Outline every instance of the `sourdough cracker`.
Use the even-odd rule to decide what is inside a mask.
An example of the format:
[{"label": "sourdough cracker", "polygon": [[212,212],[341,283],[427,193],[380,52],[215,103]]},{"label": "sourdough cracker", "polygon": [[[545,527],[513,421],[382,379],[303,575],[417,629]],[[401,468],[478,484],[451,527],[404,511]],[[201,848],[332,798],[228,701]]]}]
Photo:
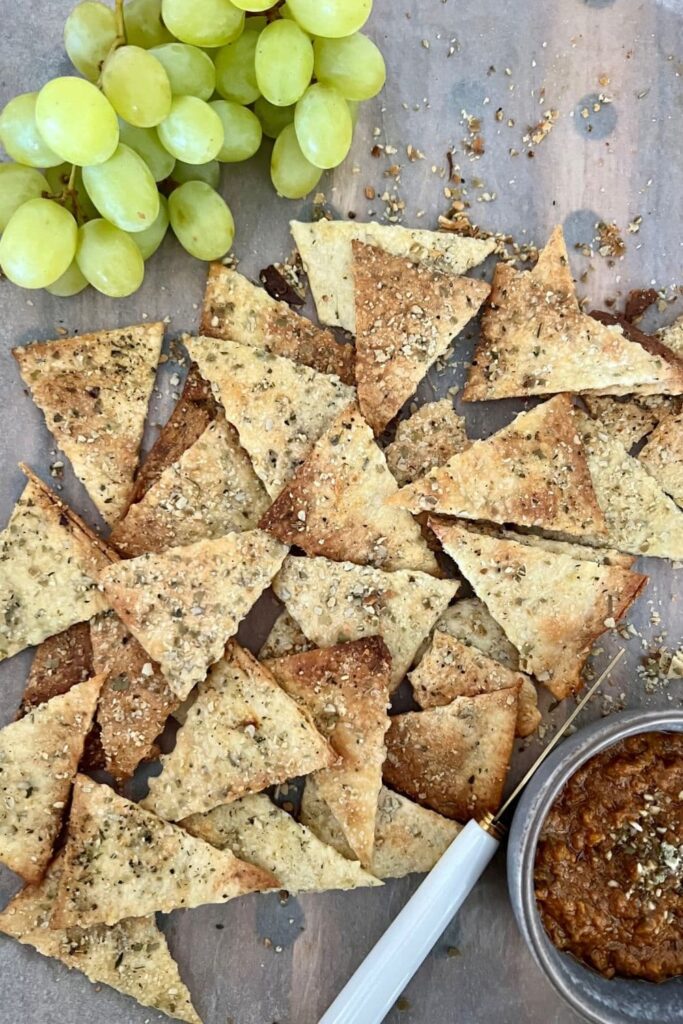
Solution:
[{"label": "sourdough cracker", "polygon": [[259,660],[263,661],[288,655],[301,653],[311,649],[315,646],[305,635],[300,627],[286,609],[283,609],[276,619],[258,653]]},{"label": "sourdough cracker", "polygon": [[254,284],[237,271],[218,263],[210,264],[199,329],[202,335],[231,340],[282,356],[310,367],[320,373],[336,375],[347,384],[353,384],[355,354],[352,346],[339,342],[329,330],[322,329],[295,311],[286,302],[273,299],[265,289]]},{"label": "sourdough cracker", "polygon": [[51,928],[87,927],[96,924],[112,925],[125,918],[226,901],[249,892],[278,888],[278,882],[270,873],[241,861],[226,851],[219,851],[102,785],[79,774],[75,783],[62,872],[51,918]]},{"label": "sourdough cracker", "polygon": [[632,458],[621,445],[606,434],[597,423],[584,415],[579,415],[579,426],[596,495],[605,517],[608,532],[605,537],[588,536],[587,541],[596,544],[604,543],[637,556],[644,555],[675,560],[683,558],[683,513],[638,459]]},{"label": "sourdough cracker", "polygon": [[287,481],[306,458],[312,446],[337,417],[355,398],[355,390],[335,377],[322,374],[285,358],[227,340],[199,337],[186,339],[185,344],[204,377],[210,381],[230,423],[237,429],[241,443],[251,459],[253,467],[273,500]]},{"label": "sourdough cracker", "polygon": [[400,570],[391,573],[347,562],[339,563],[320,557],[303,558],[288,556],[272,583],[277,596],[311,642],[322,648],[367,637],[381,636],[391,655],[391,685],[395,688],[401,681],[421,643],[458,590],[458,581],[436,579],[423,573]]},{"label": "sourdough cracker", "polygon": [[340,763],[315,772],[316,791],[327,803],[344,832],[346,839],[363,866],[369,868],[372,862],[377,804],[386,752],[384,737],[389,725],[388,715],[391,659],[387,648],[379,636],[269,661],[268,667],[280,685],[313,719],[317,727],[341,759]]},{"label": "sourdough cracker", "polygon": [[66,693],[54,697],[30,711],[21,719],[11,723],[0,731],[0,860],[28,882],[36,882],[42,877],[52,856],[52,850],[61,828],[63,814],[96,708],[103,677],[96,676],[74,686]]},{"label": "sourdough cracker", "polygon": [[362,868],[358,861],[349,861],[332,846],[322,841],[309,829],[275,804],[264,793],[246,796],[203,814],[195,814],[180,823],[183,828],[219,849],[230,849],[236,856],[274,874],[283,888],[293,895],[303,892],[319,892],[381,885],[380,881]]},{"label": "sourdough cracker", "polygon": [[356,306],[356,376],[360,409],[375,433],[380,433],[397,414],[436,360],[447,352],[452,341],[476,314],[491,289],[485,282],[444,273],[406,258],[390,255],[381,249],[354,241],[352,245],[354,283]]},{"label": "sourdough cracker", "polygon": [[200,813],[300,775],[334,764],[337,756],[316,728],[311,716],[282,690],[271,673],[248,652],[233,643],[223,660],[214,665],[207,679],[199,684],[196,698],[177,737],[173,751],[161,757],[162,772],[149,781],[149,794],[141,805],[166,819],[176,821],[195,813]]},{"label": "sourdough cracker", "polygon": [[298,546],[311,555],[322,555],[333,560],[368,564],[384,570],[414,569],[433,574],[438,574],[437,562],[423,538],[419,527],[405,509],[390,507],[389,501],[397,492],[397,486],[389,470],[383,453],[357,407],[351,406],[333,421],[327,432],[316,442],[306,460],[263,516],[259,525],[285,544]]},{"label": "sourdough cracker", "polygon": [[401,488],[423,477],[433,468],[445,464],[452,456],[469,448],[471,443],[467,436],[464,418],[456,413],[449,398],[423,404],[407,418],[398,423],[394,440],[385,448],[385,455],[390,471]]},{"label": "sourdough cracker", "polygon": [[132,497],[134,477],[150,399],[160,355],[164,331],[164,323],[152,323],[93,333],[15,348],[13,352],[23,379],[45,417],[47,425],[106,522],[111,526],[123,515]]},{"label": "sourdough cracker", "polygon": [[583,453],[571,397],[559,395],[532,409],[519,413],[511,423],[485,440],[475,442],[465,451],[455,455],[444,465],[436,468],[389,499],[389,503],[416,513],[424,511],[456,517],[541,528],[578,535],[606,532],[604,518],[595,496],[586,459]]},{"label": "sourdough cracker", "polygon": [[44,956],[59,960],[69,968],[80,971],[94,984],[105,984],[144,1005],[190,1024],[202,1024],[192,1004],[190,994],[182,981],[163,934],[158,928],[153,916],[124,919],[110,927],[97,925],[87,928],[53,929],[50,925],[50,918],[62,872],[62,856],[52,863],[41,883],[26,885],[0,914],[0,931],[35,949]]},{"label": "sourdough cracker", "polygon": [[32,476],[25,487],[0,538],[0,603],[5,610],[0,627],[0,660],[9,657],[28,647],[39,644],[47,638],[91,617],[107,605],[95,582],[97,572],[110,562],[104,552],[49,489]]},{"label": "sourdough cracker", "polygon": [[616,566],[607,566],[505,539],[485,535],[456,524],[445,524],[430,519],[430,524],[448,552],[520,654],[520,669],[533,675],[549,689],[557,699],[562,699],[580,688],[582,670],[594,641],[621,618],[647,582],[647,577]]},{"label": "sourdough cracker", "polygon": [[519,685],[470,697],[456,697],[450,704],[393,716],[387,738],[387,759],[384,766],[385,781],[417,802],[462,822],[496,812],[500,804],[513,746],[517,716]]},{"label": "sourdough cracker", "polygon": [[671,496],[679,507],[683,509],[683,412],[670,414],[662,420],[652,433],[638,456],[638,461],[657,482],[665,493]]},{"label": "sourdough cracker", "polygon": [[[379,796],[375,827],[375,837],[371,869],[374,876],[383,879],[401,877],[413,873],[425,873],[431,870],[461,830],[460,824],[412,801],[400,794],[382,786]],[[314,779],[310,778],[306,781],[301,807],[301,821],[324,842],[346,857],[353,858],[353,852],[348,845],[342,829],[325,801],[319,796]]]},{"label": "sourdough cracker", "polygon": [[463,395],[465,401],[472,401],[567,392],[590,392],[617,394],[640,392],[679,394],[683,392],[683,362],[657,344],[653,352],[628,339],[619,325],[604,325],[581,310],[572,278],[562,228],[556,226],[532,271],[519,271],[501,261],[496,266],[490,300],[482,320],[482,337],[477,347]]},{"label": "sourdough cracker", "polygon": [[620,397],[591,395],[587,394],[583,400],[592,418],[599,421],[602,429],[620,443],[628,452],[653,430],[660,421],[679,400],[675,397],[663,395],[635,395]]},{"label": "sourdough cracker", "polygon": [[204,677],[210,665],[219,660],[227,642],[280,567],[287,549],[263,531],[254,530],[169,549],[161,554],[146,554],[110,567],[101,574],[100,581],[107,600],[153,661],[157,662],[173,693],[182,701]]},{"label": "sourdough cracker", "polygon": [[139,502],[132,504],[123,520],[112,531],[110,541],[125,557],[134,557],[147,552],[159,553],[171,547],[186,545],[205,539],[215,539],[230,532],[254,529],[269,504],[269,499],[238,439],[237,433],[222,416],[213,420],[194,443],[180,456],[179,460],[165,469]]},{"label": "sourdough cracker", "polygon": [[409,675],[415,699],[421,708],[446,705],[459,696],[475,696],[479,694],[519,686],[519,696],[516,735],[524,737],[534,732],[541,721],[541,715],[538,709],[536,689],[529,677],[519,672],[514,671],[486,656],[474,646],[463,642],[436,628],[430,646],[418,665]]},{"label": "sourdough cracker", "polygon": [[483,240],[433,231],[353,221],[330,221],[322,219],[312,223],[290,222],[291,231],[303,262],[320,321],[356,333],[356,302],[352,266],[352,245],[354,241],[375,246],[387,253],[455,275],[461,275],[484,261],[495,250],[495,240]]},{"label": "sourdough cracker", "polygon": [[136,504],[158,480],[165,469],[177,462],[185,451],[193,445],[219,413],[219,407],[212,393],[211,385],[201,377],[195,364],[191,364],[180,397],[169,418],[160,431],[149,453],[137,472],[131,503]]},{"label": "sourdough cracker", "polygon": [[106,673],[107,677],[101,691],[97,716],[100,742],[104,756],[104,766],[117,781],[131,777],[139,764],[157,753],[155,741],[163,730],[167,719],[177,706],[178,701],[156,664],[151,662],[147,653],[114,612],[109,612],[91,621],[90,630],[94,666],[98,673]]}]

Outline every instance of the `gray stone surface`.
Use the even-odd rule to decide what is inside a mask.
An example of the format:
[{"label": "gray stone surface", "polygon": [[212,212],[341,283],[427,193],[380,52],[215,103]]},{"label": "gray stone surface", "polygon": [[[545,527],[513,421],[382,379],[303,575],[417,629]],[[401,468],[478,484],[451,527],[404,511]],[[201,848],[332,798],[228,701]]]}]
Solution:
[{"label": "gray stone surface", "polygon": [[[331,208],[338,216],[381,217],[386,203],[365,198],[365,186],[397,192],[406,204],[404,223],[430,227],[449,205],[444,193],[447,149],[455,149],[477,223],[541,244],[554,223],[564,221],[571,244],[591,241],[597,220],[616,221],[628,243],[624,259],[572,257],[575,275],[588,275],[581,287],[595,305],[650,283],[667,289],[682,282],[683,209],[677,197],[683,166],[680,136],[683,105],[682,0],[559,0],[551,5],[539,0],[376,0],[370,30],[386,53],[390,78],[382,96],[362,107],[353,151],[345,166],[320,184]],[[172,915],[163,925],[206,1024],[313,1024],[412,891],[416,880],[402,880],[373,891],[305,897],[282,906],[274,895]],[[578,1018],[560,1002],[532,962],[509,913],[502,853],[405,993],[405,1005],[389,1014],[390,1024],[576,1024]],[[67,301],[0,283],[0,457],[2,461],[1,516],[4,522],[22,485],[19,458],[45,475],[55,452],[40,416],[23,391],[9,349],[30,339],[169,316],[169,339],[195,328],[206,270],[169,239],[151,262],[140,293],[117,303],[90,291]],[[139,1024],[163,1019],[106,989],[97,992],[82,978],[0,937],[0,1024],[72,1024],[94,1018],[113,1024]],[[41,85],[49,76],[70,72],[60,37],[71,0],[0,0],[0,102]],[[630,617],[638,631],[606,692],[629,706],[667,707],[680,702],[680,683],[647,694],[634,671],[645,654],[663,642],[674,647],[681,637],[680,569],[644,561],[653,583]],[[239,225],[235,249],[247,274],[289,253],[288,218],[310,216],[311,202],[286,203],[271,192],[264,159],[225,172],[223,188]],[[26,654],[0,666],[0,721],[12,720],[30,660]],[[420,392],[424,399],[461,383],[471,340],[460,340],[448,374],[434,374]],[[485,435],[509,419],[516,405],[501,403],[466,409],[472,433]],[[463,112],[481,117],[486,153],[474,162],[463,151]],[[529,158],[523,136],[548,108],[561,112],[557,125]],[[159,423],[172,403],[171,362],[161,379],[152,421]],[[94,522],[94,512],[82,489],[67,477],[64,494]],[[540,747],[536,741],[515,758],[515,778]],[[545,703],[547,723],[560,723],[569,711]],[[612,638],[600,644],[599,664],[623,641]],[[5,871],[0,876],[3,897],[16,889],[16,881]],[[397,149],[376,159],[369,153],[375,142]],[[394,162],[402,165],[400,184],[384,173]],[[246,632],[253,640],[266,624],[263,617]],[[626,225],[643,216],[639,234],[628,234]],[[408,160],[408,144],[423,152],[425,159]],[[659,316],[663,322],[682,312],[678,304]],[[585,721],[601,714],[599,701],[585,712]]]}]

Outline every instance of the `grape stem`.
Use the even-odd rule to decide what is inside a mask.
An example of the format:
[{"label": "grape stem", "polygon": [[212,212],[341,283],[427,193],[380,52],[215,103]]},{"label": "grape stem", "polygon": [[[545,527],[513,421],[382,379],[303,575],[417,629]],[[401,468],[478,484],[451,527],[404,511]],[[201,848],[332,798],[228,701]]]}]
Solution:
[{"label": "grape stem", "polygon": [[100,90],[102,87],[102,70],[110,55],[119,47],[126,44],[127,41],[124,18],[124,0],[115,0],[115,10],[114,10],[116,30],[116,36],[106,56],[102,62],[100,70],[100,74],[96,84]]}]

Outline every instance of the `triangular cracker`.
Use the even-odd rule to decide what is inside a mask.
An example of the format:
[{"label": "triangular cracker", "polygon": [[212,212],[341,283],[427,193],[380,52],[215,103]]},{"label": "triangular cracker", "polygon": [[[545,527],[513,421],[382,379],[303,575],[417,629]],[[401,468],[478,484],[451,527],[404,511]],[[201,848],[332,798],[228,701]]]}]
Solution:
[{"label": "triangular cracker", "polygon": [[384,778],[389,784],[418,802],[460,822],[479,817],[486,812],[494,813],[500,804],[513,746],[517,713],[519,685],[471,697],[458,697],[446,705],[394,716],[387,736],[387,759],[384,766]]},{"label": "triangular cracker", "polygon": [[230,422],[236,427],[242,445],[251,459],[255,471],[262,481],[270,497],[274,499],[287,481],[306,458],[312,446],[337,417],[355,398],[355,390],[335,377],[324,375],[285,358],[227,340],[200,337],[186,339],[186,347],[206,378],[210,380]]},{"label": "triangular cracker", "polygon": [[285,302],[274,299],[262,288],[255,285],[237,271],[218,263],[212,263],[209,268],[199,330],[201,334],[212,337],[232,340],[282,356],[312,368],[320,373],[337,375],[344,383],[353,384],[355,380],[354,371],[355,354],[353,346],[339,342],[329,330],[322,329],[296,312]]},{"label": "triangular cracker", "polygon": [[663,490],[672,497],[679,507],[683,508],[683,412],[672,413],[660,422],[650,436],[638,456],[638,461],[659,484]]},{"label": "triangular cracker", "polygon": [[638,556],[643,555],[673,559],[683,559],[683,513],[637,459],[631,457],[619,442],[611,438],[601,429],[600,424],[583,414],[579,414],[579,426],[597,499],[603,511],[607,526],[607,534],[603,537],[589,536],[588,541],[594,543],[603,543]]},{"label": "triangular cracker", "polygon": [[436,622],[434,631],[440,631],[476,648],[489,658],[494,660],[514,672],[519,669],[519,652],[508,639],[503,629],[491,615],[484,603],[476,597],[460,599],[446,609]]},{"label": "triangular cracker", "polygon": [[375,432],[380,433],[414,393],[419,383],[437,359],[445,354],[453,340],[476,314],[491,288],[485,282],[443,273],[430,267],[415,264],[405,257],[393,256],[380,249],[354,241],[352,245],[356,308],[356,377],[361,410]]},{"label": "triangular cracker", "polygon": [[620,397],[586,395],[583,400],[591,416],[600,422],[602,428],[628,451],[641,441],[670,411],[673,404],[679,400],[671,396],[655,395],[635,395]]},{"label": "triangular cracker", "polygon": [[18,717],[21,717],[33,708],[58,695],[68,692],[73,686],[90,678],[94,673],[89,622],[76,623],[68,629],[45,640],[36,649],[24,690]]},{"label": "triangular cracker", "polygon": [[352,406],[339,415],[327,432],[317,441],[308,457],[261,519],[260,526],[285,543],[298,546],[311,555],[321,555],[339,561],[346,560],[387,570],[414,569],[434,574],[438,572],[437,562],[422,536],[419,526],[403,508],[390,508],[387,502],[398,490],[383,453],[357,407]]},{"label": "triangular cracker", "polygon": [[136,477],[131,504],[137,503],[158,480],[164,470],[179,460],[182,455],[201,435],[219,413],[219,406],[215,399],[209,382],[202,378],[195,365],[191,364],[179,399],[167,422],[161,429],[153,446],[140,468]]},{"label": "triangular cracker", "polygon": [[228,852],[218,850],[115,793],[112,789],[79,774],[75,783],[62,874],[50,924],[54,928],[85,927],[95,924],[113,924],[125,918],[226,901],[249,892],[278,888],[278,882],[270,873],[241,861]]},{"label": "triangular cracker", "polygon": [[553,232],[534,269],[524,273],[501,261],[496,265],[490,301],[482,319],[482,337],[477,346],[463,395],[466,401],[567,392],[597,391],[603,393],[623,394],[643,386],[653,387],[657,393],[683,393],[683,363],[655,343],[652,352],[627,338],[619,325],[609,326],[602,324],[580,309],[571,275],[562,229],[558,226]]},{"label": "triangular cracker", "polygon": [[278,682],[312,717],[317,727],[341,758],[341,763],[315,773],[317,791],[327,803],[343,830],[347,840],[365,868],[372,862],[377,803],[386,751],[384,737],[389,725],[388,709],[390,678],[390,654],[379,636],[354,642],[274,660],[267,664]]},{"label": "triangular cracker", "polygon": [[[90,623],[76,623],[68,629],[43,641],[36,649],[17,714],[17,718],[22,718],[34,708],[56,696],[66,693],[74,686],[85,681],[95,675],[90,637]],[[81,770],[98,770],[105,767],[105,758],[100,739],[100,729],[96,719],[86,738],[80,765]]]},{"label": "triangular cracker", "polygon": [[134,557],[149,551],[160,552],[170,547],[189,544],[202,539],[218,538],[229,532],[253,529],[270,502],[263,486],[253,470],[249,458],[240,444],[236,431],[222,417],[210,423],[198,439],[183,453],[178,461],[166,468],[140,501],[130,507],[125,517],[112,531],[110,541],[125,557]]},{"label": "triangular cracker", "polygon": [[94,985],[105,984],[138,1002],[189,1024],[202,1024],[192,1005],[190,994],[179,975],[178,968],[169,951],[165,937],[158,928],[153,916],[124,919],[113,926],[97,925],[90,928],[54,929],[50,927],[50,918],[62,871],[62,857],[55,860],[40,883],[27,886],[16,895],[0,915],[0,931],[35,949],[44,956],[59,960],[69,968],[81,971]]},{"label": "triangular cracker", "polygon": [[661,343],[671,350],[676,355],[683,357],[683,316],[681,316],[669,325],[661,329],[657,333],[657,337]]},{"label": "triangular cracker", "polygon": [[485,440],[475,442],[464,452],[455,455],[443,466],[433,469],[423,478],[400,491],[389,502],[415,513],[427,511],[450,516],[535,527],[571,534],[605,533],[604,519],[594,493],[586,460],[583,453],[570,395],[559,395],[551,400],[519,414],[509,425]]},{"label": "triangular cracker", "polygon": [[177,737],[173,751],[161,758],[162,772],[149,780],[149,794],[142,805],[164,818],[175,821],[195,813],[200,813],[300,775],[334,764],[337,758],[328,743],[316,729],[310,715],[302,712],[297,703],[282,690],[273,677],[249,652],[233,643],[223,659],[214,666],[206,680],[199,684],[196,698]]},{"label": "triangular cracker", "polygon": [[273,625],[258,653],[258,657],[261,661],[293,654],[297,654],[312,649],[315,645],[305,636],[300,627],[286,609],[283,609]]},{"label": "triangular cracker", "polygon": [[403,487],[422,477],[434,467],[445,464],[452,456],[469,448],[471,444],[467,436],[464,418],[456,413],[449,398],[423,404],[409,417],[399,422],[393,442],[386,447],[385,454],[388,466],[399,486]]},{"label": "triangular cracker", "polygon": [[319,892],[337,889],[346,890],[364,886],[376,886],[381,884],[375,877],[364,870],[357,861],[349,861],[336,850],[318,839],[315,833],[296,821],[291,815],[277,806],[265,794],[254,794],[217,808],[205,814],[196,814],[180,822],[183,828],[220,849],[229,849],[238,857],[273,873],[278,879],[282,887],[294,895],[301,892]]},{"label": "triangular cracker", "polygon": [[354,240],[375,246],[390,254],[433,267],[453,275],[460,275],[484,261],[495,249],[495,239],[482,240],[434,231],[354,221],[331,221],[321,219],[313,223],[290,222],[291,230],[309,280],[319,319],[323,323],[344,328],[356,334],[355,297],[352,267],[352,244]]},{"label": "triangular cracker", "polygon": [[41,482],[31,476],[14,508],[8,524],[0,536],[0,605],[4,610],[0,625],[0,661],[36,644],[76,623],[84,621],[106,607],[106,602],[98,590],[95,580],[97,572],[110,562],[102,547],[97,545],[78,518]]},{"label": "triangular cracker", "polygon": [[163,339],[164,323],[153,323],[88,334],[47,342],[38,342],[13,349],[23,379],[44,415],[48,426],[107,523],[111,525],[123,515],[131,499],[140,446]]},{"label": "triangular cracker", "polygon": [[456,696],[475,696],[482,693],[519,686],[519,698],[516,735],[524,737],[534,732],[541,720],[535,686],[528,676],[512,670],[481,653],[477,648],[460,641],[436,628],[430,646],[416,668],[409,675],[415,699],[422,709],[449,704]]},{"label": "triangular cracker", "polygon": [[337,563],[324,558],[300,558],[289,556],[273,582],[273,589],[308,638],[317,646],[323,648],[349,641],[377,635],[382,637],[391,655],[391,681],[393,688],[400,683],[422,641],[458,590],[458,581],[436,579],[423,573],[400,570],[390,573],[349,563]]},{"label": "triangular cracker", "polygon": [[456,524],[448,525],[430,519],[431,525],[444,547],[520,653],[520,668],[543,682],[559,700],[581,687],[581,672],[594,641],[621,618],[647,582],[647,577],[616,566],[606,566],[510,540],[487,536]]},{"label": "triangular cracker", "polygon": [[595,562],[602,565],[616,565],[625,568],[631,568],[635,561],[635,557],[612,548],[592,546],[602,542],[598,539],[591,539],[581,538],[585,543],[575,542],[571,540],[547,537],[528,532],[515,531],[501,527],[495,528],[483,523],[478,525],[474,528],[479,532],[505,539],[509,539],[528,546],[537,547],[551,552],[568,555],[578,560],[585,560]]},{"label": "triangular cracker", "polygon": [[[461,830],[461,825],[382,786],[379,796],[376,820],[375,839],[371,869],[374,876],[382,879],[429,872]],[[345,839],[343,831],[324,800],[318,794],[314,778],[310,777],[306,782],[302,799],[300,816],[303,823],[325,843],[334,848],[345,857],[352,858],[353,853]]]},{"label": "triangular cracker", "polygon": [[117,616],[112,611],[91,622],[91,637],[94,665],[97,672],[108,674],[101,692],[97,717],[106,770],[118,781],[132,776],[139,763],[153,754],[155,740],[163,730],[166,720],[177,705],[178,701],[159,669]]},{"label": "triangular cracker", "polygon": [[182,700],[205,675],[208,667],[221,657],[226,643],[278,570],[288,550],[263,531],[253,530],[170,549],[161,554],[148,554],[116,564],[103,572],[99,578],[107,600],[153,660],[158,663],[172,691]]},{"label": "triangular cracker", "polygon": [[25,717],[6,726],[0,733],[0,860],[27,881],[37,881],[43,874],[51,858],[53,847],[61,827],[63,813],[83,750],[85,739],[90,729],[103,677],[99,676],[74,686],[66,693],[55,697],[29,712]]}]

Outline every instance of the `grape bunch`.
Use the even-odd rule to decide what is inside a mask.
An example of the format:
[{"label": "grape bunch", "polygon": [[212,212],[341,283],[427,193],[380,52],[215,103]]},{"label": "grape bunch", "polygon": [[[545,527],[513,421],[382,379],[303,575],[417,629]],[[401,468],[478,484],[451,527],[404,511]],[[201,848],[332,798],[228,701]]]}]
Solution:
[{"label": "grape bunch", "polygon": [[44,288],[58,296],[76,295],[89,284],[110,297],[122,297],[137,291],[144,277],[144,262],[159,248],[169,226],[188,253],[201,260],[217,260],[230,250],[235,230],[232,212],[219,193],[220,164],[246,161],[258,151],[264,136],[274,140],[270,173],[277,193],[289,199],[304,197],[318,184],[324,170],[340,165],[351,147],[357,103],[377,94],[385,82],[385,65],[378,47],[359,31],[371,13],[371,0],[219,0],[116,0],[113,9],[98,0],[83,0],[71,11],[64,28],[65,51],[81,77],[66,75],[9,101],[0,115],[0,139],[12,163],[0,163],[0,267],[9,280],[28,289]]}]

